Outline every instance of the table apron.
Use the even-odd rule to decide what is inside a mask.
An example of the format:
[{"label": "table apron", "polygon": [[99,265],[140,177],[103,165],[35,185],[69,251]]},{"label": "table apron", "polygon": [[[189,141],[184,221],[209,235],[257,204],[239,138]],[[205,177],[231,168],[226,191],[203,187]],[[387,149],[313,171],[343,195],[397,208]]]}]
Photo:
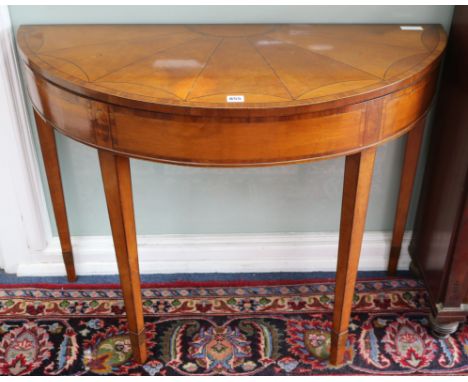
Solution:
[{"label": "table apron", "polygon": [[277,165],[323,159],[350,154],[381,143],[407,132],[427,111],[434,93],[437,78],[435,70],[413,84],[388,95],[349,106],[322,111],[291,116],[252,118],[203,117],[162,113],[139,110],[96,101],[65,90],[37,75],[26,66],[25,75],[29,95],[35,109],[55,128],[69,137],[91,146],[115,152],[121,155],[180,165],[231,167]]}]

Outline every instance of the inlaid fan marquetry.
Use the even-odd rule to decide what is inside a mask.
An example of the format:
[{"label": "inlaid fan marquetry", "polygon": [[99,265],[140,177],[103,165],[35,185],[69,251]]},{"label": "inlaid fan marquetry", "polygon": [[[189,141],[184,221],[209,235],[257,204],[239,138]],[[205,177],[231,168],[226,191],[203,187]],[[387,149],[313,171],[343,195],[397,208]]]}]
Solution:
[{"label": "inlaid fan marquetry", "polygon": [[26,26],[19,29],[18,38],[21,52],[28,65],[52,82],[85,96],[121,104],[128,102],[196,108],[265,108],[310,105],[359,97],[364,100],[385,94],[406,80],[411,81],[425,69],[430,70],[442,51],[445,37],[439,26],[432,25],[404,28],[398,25],[291,25],[134,25]]}]

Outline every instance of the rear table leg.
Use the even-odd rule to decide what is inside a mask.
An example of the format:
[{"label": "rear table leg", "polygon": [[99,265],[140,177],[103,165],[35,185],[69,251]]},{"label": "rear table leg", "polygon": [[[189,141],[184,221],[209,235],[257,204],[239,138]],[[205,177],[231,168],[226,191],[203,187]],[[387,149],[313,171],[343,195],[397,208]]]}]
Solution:
[{"label": "rear table leg", "polygon": [[48,124],[35,110],[34,115],[36,123],[41,150],[52,203],[64,262],[68,280],[72,282],[77,280],[74,264],[71,241],[66,209],[63,189],[54,131],[53,127]]}]

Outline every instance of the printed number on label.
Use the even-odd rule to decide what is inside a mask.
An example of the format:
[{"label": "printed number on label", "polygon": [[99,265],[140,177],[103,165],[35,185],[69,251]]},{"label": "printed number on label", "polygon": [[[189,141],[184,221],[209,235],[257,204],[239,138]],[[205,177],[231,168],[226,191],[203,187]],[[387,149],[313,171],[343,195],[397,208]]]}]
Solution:
[{"label": "printed number on label", "polygon": [[240,103],[244,102],[244,96],[242,95],[228,95],[227,98],[227,102],[230,103]]}]

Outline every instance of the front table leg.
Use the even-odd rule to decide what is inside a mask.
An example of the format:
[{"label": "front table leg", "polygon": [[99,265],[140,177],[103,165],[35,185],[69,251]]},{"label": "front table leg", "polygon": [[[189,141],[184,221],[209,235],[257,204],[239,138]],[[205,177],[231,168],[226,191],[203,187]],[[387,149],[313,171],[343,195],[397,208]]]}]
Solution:
[{"label": "front table leg", "polygon": [[121,283],[134,359],[141,364],[147,360],[147,351],[145,339],[144,322],[140,281],[133,203],[130,167],[129,159],[103,150],[99,150],[99,158],[111,227]]},{"label": "front table leg", "polygon": [[343,363],[349,323],[359,260],[364,229],[375,156],[376,148],[370,148],[360,152],[346,157],[339,241],[335,296],[331,342],[330,363],[334,365],[339,365]]}]

